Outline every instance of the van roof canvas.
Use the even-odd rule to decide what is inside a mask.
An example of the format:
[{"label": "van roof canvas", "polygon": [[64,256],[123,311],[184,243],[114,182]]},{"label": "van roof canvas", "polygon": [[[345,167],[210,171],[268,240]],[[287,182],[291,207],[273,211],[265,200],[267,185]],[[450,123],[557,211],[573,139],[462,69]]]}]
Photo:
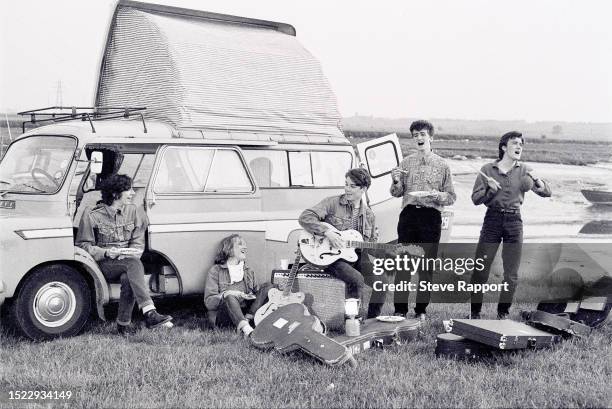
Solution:
[{"label": "van roof canvas", "polygon": [[335,96],[317,60],[297,41],[293,27],[285,24],[128,1],[120,1],[112,19],[101,65],[95,104],[99,106],[146,106],[145,117],[164,121],[180,129],[189,130],[200,129],[204,135],[213,131],[231,134],[238,139],[254,134],[281,135],[288,142],[348,143],[341,132],[341,120]]}]

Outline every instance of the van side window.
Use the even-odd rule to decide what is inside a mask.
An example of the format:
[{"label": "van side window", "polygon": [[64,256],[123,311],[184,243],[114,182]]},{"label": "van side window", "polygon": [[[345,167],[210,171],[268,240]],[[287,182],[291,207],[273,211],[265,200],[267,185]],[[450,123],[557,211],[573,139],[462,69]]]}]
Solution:
[{"label": "van side window", "polygon": [[310,152],[289,152],[290,173],[292,186],[314,186],[313,182],[312,169],[310,159]]},{"label": "van side window", "polygon": [[259,187],[267,188],[268,187],[289,187],[289,177],[287,152],[278,150],[244,150],[243,152]]},{"label": "van side window", "polygon": [[343,186],[345,182],[345,173],[351,168],[352,162],[352,157],[350,153],[346,152],[320,152],[312,151],[311,156],[312,170],[314,186],[320,187],[333,186]]},{"label": "van side window", "polygon": [[254,188],[248,175],[244,164],[238,153],[233,149],[198,147],[174,147],[165,148],[154,183],[154,192],[159,193],[208,192],[213,193],[245,193],[252,192]]},{"label": "van side window", "polygon": [[390,141],[386,141],[381,144],[373,145],[365,149],[365,154],[367,161],[368,169],[373,179],[390,173],[389,169],[391,169],[399,165],[397,157],[396,146]]},{"label": "van side window", "polygon": [[139,154],[124,154],[122,163],[117,173],[121,174],[125,174],[129,176],[133,179],[133,187],[138,188],[146,187],[151,174],[154,158],[153,154]]},{"label": "van side window", "polygon": [[319,151],[312,151],[310,152],[289,152],[289,162],[291,173],[291,185],[311,186],[318,187],[334,187],[343,186],[345,179],[344,175],[352,167],[352,156],[349,152]]}]

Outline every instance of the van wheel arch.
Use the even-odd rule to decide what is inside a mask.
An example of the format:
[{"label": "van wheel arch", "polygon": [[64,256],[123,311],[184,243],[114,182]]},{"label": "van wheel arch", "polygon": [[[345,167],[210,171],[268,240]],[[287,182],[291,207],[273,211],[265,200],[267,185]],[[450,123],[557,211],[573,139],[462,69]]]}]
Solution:
[{"label": "van wheel arch", "polygon": [[21,282],[11,303],[11,321],[18,331],[29,338],[37,340],[45,340],[59,337],[72,336],[78,334],[90,319],[92,307],[92,285],[91,280],[77,268],[68,264],[51,263],[38,266],[28,273]]}]

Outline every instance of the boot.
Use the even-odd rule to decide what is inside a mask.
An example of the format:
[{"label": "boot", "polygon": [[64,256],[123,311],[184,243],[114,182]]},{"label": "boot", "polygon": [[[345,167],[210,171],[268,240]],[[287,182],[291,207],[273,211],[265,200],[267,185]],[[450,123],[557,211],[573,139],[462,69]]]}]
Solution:
[{"label": "boot", "polygon": [[145,318],[146,327],[151,329],[156,328],[165,324],[171,321],[172,317],[168,315],[162,315],[158,313],[155,309],[149,311],[144,314]]}]

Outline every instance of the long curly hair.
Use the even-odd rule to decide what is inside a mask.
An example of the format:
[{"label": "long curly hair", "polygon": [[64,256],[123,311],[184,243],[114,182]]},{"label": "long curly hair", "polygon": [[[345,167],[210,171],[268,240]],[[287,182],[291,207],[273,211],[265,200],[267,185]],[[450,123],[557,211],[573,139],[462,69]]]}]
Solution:
[{"label": "long curly hair", "polygon": [[129,176],[122,174],[113,174],[103,180],[100,188],[101,190],[101,202],[102,202],[109,206],[116,200],[120,198],[122,193],[131,189],[132,185],[132,180]]},{"label": "long curly hair", "polygon": [[233,255],[233,249],[235,242],[243,238],[238,234],[232,234],[222,239],[222,240],[218,248],[218,250],[214,260],[214,264],[219,264],[217,265],[225,264],[229,258]]}]

